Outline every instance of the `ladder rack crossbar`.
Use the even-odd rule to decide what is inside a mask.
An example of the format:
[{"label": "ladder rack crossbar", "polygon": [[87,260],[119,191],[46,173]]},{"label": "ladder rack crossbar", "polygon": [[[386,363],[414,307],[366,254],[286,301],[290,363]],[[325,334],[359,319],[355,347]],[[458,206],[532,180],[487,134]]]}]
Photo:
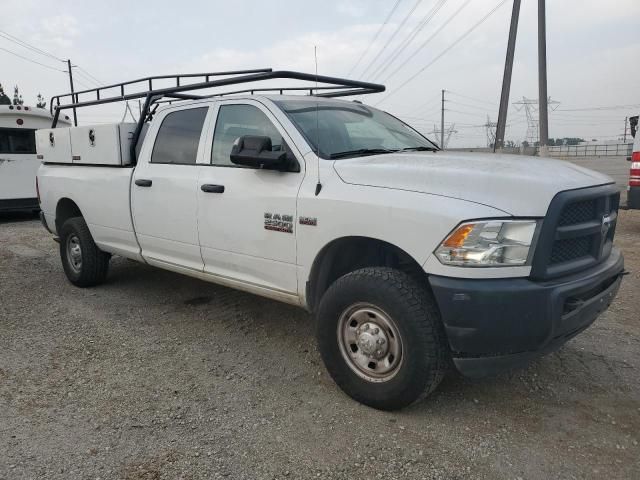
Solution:
[{"label": "ladder rack crossbar", "polygon": [[[335,97],[383,92],[385,88],[383,85],[334,77],[291,71],[274,71],[270,69],[256,69],[222,72],[189,74],[179,75],[166,75],[150,77],[55,96],[51,98],[50,106],[52,114],[64,109],[88,107],[143,98],[151,96],[158,98],[167,97],[187,99],[194,99],[229,95],[240,93],[267,91],[309,91],[317,96],[326,97]],[[315,82],[315,86],[296,87],[250,88],[229,92],[217,93],[203,97],[192,94],[182,93],[204,89],[270,80],[275,79],[300,80],[310,82]],[[176,79],[176,86],[153,89],[153,80]],[[147,83],[149,88],[145,90],[127,93],[125,86]],[[205,81],[189,84],[185,84],[179,79],[199,77]],[[111,89],[119,89],[118,95],[104,97],[104,92]],[[96,98],[80,99],[90,94],[94,94]],[[211,77],[227,76],[228,77],[211,79]],[[318,87],[318,83],[325,84]]]}]

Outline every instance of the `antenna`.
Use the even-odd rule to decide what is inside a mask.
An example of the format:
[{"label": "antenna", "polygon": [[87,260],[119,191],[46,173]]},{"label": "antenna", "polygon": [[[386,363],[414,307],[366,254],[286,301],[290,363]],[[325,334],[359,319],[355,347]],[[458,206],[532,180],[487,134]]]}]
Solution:
[{"label": "antenna", "polygon": [[[320,101],[316,100],[316,132],[317,136],[316,141],[317,167],[317,183],[315,191],[315,195],[318,196],[322,188],[320,173],[320,141],[319,118],[319,102]],[[315,69],[316,81],[316,93],[317,95],[318,81],[318,71],[317,50],[317,46],[314,46]]]}]

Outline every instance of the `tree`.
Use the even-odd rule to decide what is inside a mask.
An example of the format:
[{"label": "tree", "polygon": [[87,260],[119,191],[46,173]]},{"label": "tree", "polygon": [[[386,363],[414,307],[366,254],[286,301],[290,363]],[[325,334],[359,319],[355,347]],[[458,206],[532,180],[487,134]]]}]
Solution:
[{"label": "tree", "polygon": [[38,108],[42,108],[42,109],[46,108],[46,102],[43,96],[42,96],[39,92],[37,96],[37,100],[36,107]]},{"label": "tree", "polygon": [[1,83],[0,85],[0,105],[11,105],[11,101],[10,99],[5,93],[3,89]]},{"label": "tree", "polygon": [[14,94],[13,101],[13,105],[23,105],[24,103],[24,101],[21,95],[20,95],[18,86],[16,85],[14,88]]}]

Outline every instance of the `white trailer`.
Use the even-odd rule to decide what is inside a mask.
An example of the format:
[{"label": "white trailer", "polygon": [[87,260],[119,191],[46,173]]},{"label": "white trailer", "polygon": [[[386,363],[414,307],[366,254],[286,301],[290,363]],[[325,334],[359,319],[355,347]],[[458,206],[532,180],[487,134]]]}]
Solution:
[{"label": "white trailer", "polygon": [[[45,109],[21,105],[0,105],[0,211],[38,209],[36,186],[36,174],[41,161],[37,158],[36,151],[35,130],[51,127],[52,117],[49,111]],[[66,127],[70,125],[69,118],[66,114],[59,119]]]}]

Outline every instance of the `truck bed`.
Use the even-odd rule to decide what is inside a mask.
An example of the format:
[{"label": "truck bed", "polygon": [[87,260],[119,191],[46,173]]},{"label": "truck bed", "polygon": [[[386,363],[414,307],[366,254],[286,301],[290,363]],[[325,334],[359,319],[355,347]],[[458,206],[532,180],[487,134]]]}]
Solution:
[{"label": "truck bed", "polygon": [[98,247],[106,251],[141,260],[140,251],[135,235],[130,211],[130,185],[133,172],[133,167],[74,166],[45,164],[41,166],[38,176],[41,193],[41,207],[49,227],[55,231],[56,208],[59,192],[63,192],[79,206]]}]

